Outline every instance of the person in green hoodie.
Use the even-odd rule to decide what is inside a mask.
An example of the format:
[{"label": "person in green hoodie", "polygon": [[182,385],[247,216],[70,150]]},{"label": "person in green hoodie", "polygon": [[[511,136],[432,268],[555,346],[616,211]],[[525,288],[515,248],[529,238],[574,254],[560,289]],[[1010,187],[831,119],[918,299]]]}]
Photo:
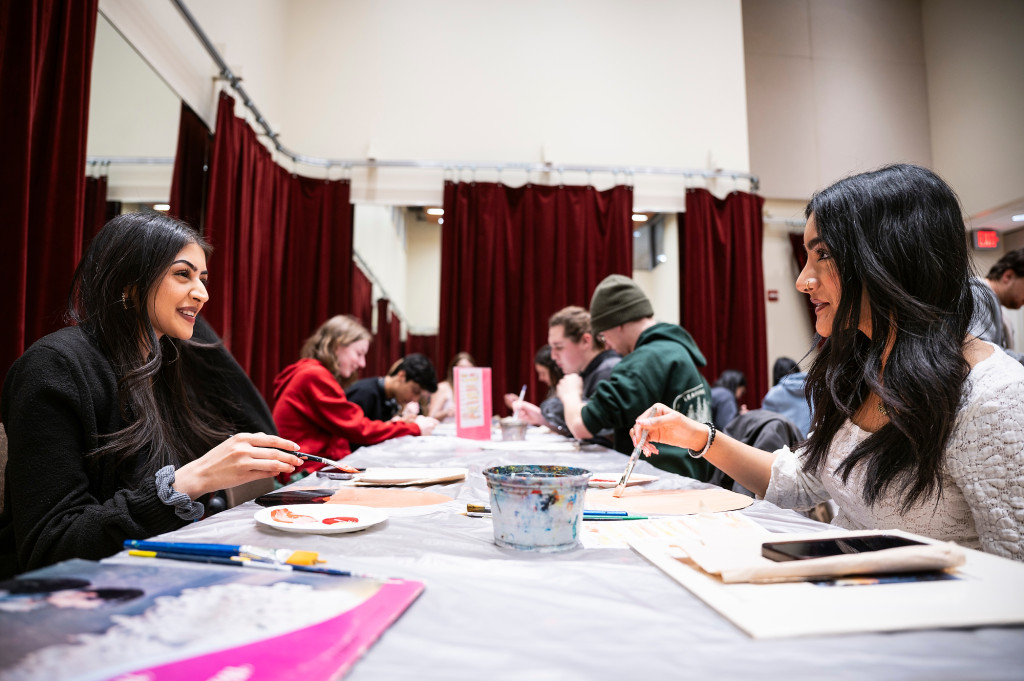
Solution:
[{"label": "person in green hoodie", "polygon": [[[607,380],[601,382],[586,404],[582,400],[582,380],[578,374],[568,374],[559,382],[557,393],[564,406],[567,426],[576,438],[587,439],[603,429],[614,429],[615,450],[628,454],[634,449],[628,430],[650,405],[659,402],[666,404],[700,422],[711,420],[710,388],[698,370],[706,361],[690,334],[678,325],[655,322],[651,302],[631,278],[620,275],[609,275],[595,289],[590,303],[591,326],[594,333],[602,335],[606,345],[623,356]],[[693,457],[684,449],[659,446],[660,456],[649,459],[652,464],[662,469],[704,481],[709,479],[714,469],[704,460]]]}]

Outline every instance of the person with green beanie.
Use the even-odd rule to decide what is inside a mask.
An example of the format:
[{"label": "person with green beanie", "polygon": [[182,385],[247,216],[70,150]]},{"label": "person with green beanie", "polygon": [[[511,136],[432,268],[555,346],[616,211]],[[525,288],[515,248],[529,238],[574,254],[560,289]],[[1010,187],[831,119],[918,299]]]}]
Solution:
[{"label": "person with green beanie", "polygon": [[[586,405],[582,401],[583,384],[578,374],[568,374],[559,382],[557,393],[563,404],[566,422],[573,435],[580,439],[588,439],[601,430],[614,429],[614,448],[627,455],[633,449],[628,430],[649,406],[656,403],[666,404],[700,422],[711,420],[710,388],[698,370],[706,361],[690,334],[678,325],[656,322],[650,300],[631,278],[620,275],[609,275],[595,288],[590,304],[591,326],[594,333],[602,335],[606,345],[624,356],[607,380],[600,382]],[[713,469],[704,459],[691,457],[685,449],[659,446],[660,455],[649,462],[662,469],[704,481],[710,479]]]}]

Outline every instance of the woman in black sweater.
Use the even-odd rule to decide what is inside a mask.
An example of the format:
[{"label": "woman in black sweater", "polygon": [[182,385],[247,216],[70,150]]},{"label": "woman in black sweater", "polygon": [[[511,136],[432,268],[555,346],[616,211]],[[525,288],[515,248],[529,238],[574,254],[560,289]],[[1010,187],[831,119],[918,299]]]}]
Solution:
[{"label": "woman in black sweater", "polygon": [[218,363],[209,361],[210,353],[224,348],[191,341],[197,316],[208,298],[206,260],[211,248],[186,224],[154,212],[122,215],[109,222],[94,239],[76,270],[69,300],[70,326],[38,340],[14,363],[5,380],[0,408],[9,443],[3,511],[0,515],[0,576],[4,577],[70,558],[98,559],[120,551],[124,539],[144,538],[173,530],[203,516],[203,506],[195,500],[207,493],[294,470],[302,460],[277,448],[297,452],[297,444],[272,434],[232,434],[245,420],[233,395],[207,387],[230,385],[231,376],[211,375]]}]

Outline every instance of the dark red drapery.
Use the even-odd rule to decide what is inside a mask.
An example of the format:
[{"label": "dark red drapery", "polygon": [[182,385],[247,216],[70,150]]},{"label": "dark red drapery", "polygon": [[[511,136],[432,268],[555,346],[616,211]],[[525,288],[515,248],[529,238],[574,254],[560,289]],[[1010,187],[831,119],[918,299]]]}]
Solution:
[{"label": "dark red drapery", "polygon": [[169,202],[170,206],[169,214],[186,222],[200,232],[204,231],[204,217],[208,178],[208,166],[212,144],[212,136],[204,121],[183,101],[181,107],[177,145]]},{"label": "dark red drapery", "polygon": [[83,251],[91,240],[107,221],[107,204],[106,199],[108,180],[106,176],[86,177],[85,184],[85,193],[83,213],[82,238]]},{"label": "dark red drapery", "polygon": [[407,333],[407,337],[405,347],[405,355],[417,353],[425,355],[432,363],[438,376],[438,380],[441,381],[445,379],[444,375],[447,365],[447,361],[442,363],[438,355],[437,348],[438,335],[423,335]]},{"label": "dark red drapery", "polygon": [[203,312],[265,397],[272,398],[272,380],[280,369],[297,359],[302,343],[327,317],[349,311],[352,252],[352,216],[349,181],[328,181],[292,176],[276,164],[246,122],[234,116],[234,99],[222,93],[210,166],[210,182],[206,216],[206,237],[216,249],[209,265],[211,299]]},{"label": "dark red drapery", "polygon": [[761,211],[764,199],[756,195],[734,191],[724,199],[718,199],[705,189],[696,188],[686,191],[686,213],[679,214],[680,234],[681,323],[693,336],[709,363],[702,372],[712,384],[724,369],[735,369],[743,372],[747,381],[747,394],[743,401],[751,408],[757,408],[768,387],[767,352],[762,255],[763,220]]},{"label": "dark red drapery", "polygon": [[359,266],[353,266],[352,277],[352,291],[350,305],[351,314],[362,323],[367,330],[372,331],[373,300],[372,296],[373,290],[372,282]]},{"label": "dark red drapery", "polygon": [[0,339],[0,383],[10,366],[32,342],[63,325],[63,314],[73,272],[81,255],[84,205],[88,105],[98,0],[64,1],[57,0],[7,1],[0,4],[0,129],[4,131],[3,158],[0,162],[0,211],[5,245],[0,250],[0,267],[8,281],[0,313],[8,323]]},{"label": "dark red drapery", "polygon": [[514,188],[494,183],[445,183],[444,201],[445,219],[442,236],[441,302],[438,352],[445,365],[457,351],[469,351],[482,366],[491,366],[494,404],[500,406],[503,392],[517,392],[523,383],[528,383],[530,396],[540,396],[533,368],[533,355],[547,340],[547,321],[552,313],[569,304],[588,306],[591,292],[604,277],[613,273],[632,274],[632,189],[622,185],[600,192],[589,186],[526,186]]}]

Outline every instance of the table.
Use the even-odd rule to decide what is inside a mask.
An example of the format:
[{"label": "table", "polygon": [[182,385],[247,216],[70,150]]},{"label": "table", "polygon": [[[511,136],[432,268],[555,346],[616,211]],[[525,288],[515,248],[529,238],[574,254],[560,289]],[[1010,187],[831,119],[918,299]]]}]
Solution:
[{"label": "table", "polygon": [[[365,655],[346,678],[352,681],[521,679],[570,681],[588,679],[867,679],[1021,679],[1024,675],[1024,627],[916,631],[899,633],[764,640],[753,640],[630,549],[583,549],[557,554],[531,554],[496,547],[489,519],[465,517],[447,503],[426,515],[390,518],[387,523],[362,532],[336,535],[291,535],[257,524],[251,517],[260,508],[251,501],[159,538],[164,540],[245,543],[316,550],[335,565],[362,572],[424,581],[426,591]],[[621,472],[627,458],[620,453],[591,445],[574,452],[484,451],[467,441],[433,436],[402,438],[359,450],[345,461],[358,467],[458,466],[470,469],[466,482],[424,488],[454,496],[460,503],[488,501],[482,469],[507,463],[575,465],[597,472]],[[742,512],[771,531],[806,531],[828,527],[759,500]],[[708,485],[664,472],[641,460],[635,472],[660,475],[653,488],[694,488]],[[315,477],[318,488],[342,484]],[[133,560],[121,554],[109,560]]]}]

